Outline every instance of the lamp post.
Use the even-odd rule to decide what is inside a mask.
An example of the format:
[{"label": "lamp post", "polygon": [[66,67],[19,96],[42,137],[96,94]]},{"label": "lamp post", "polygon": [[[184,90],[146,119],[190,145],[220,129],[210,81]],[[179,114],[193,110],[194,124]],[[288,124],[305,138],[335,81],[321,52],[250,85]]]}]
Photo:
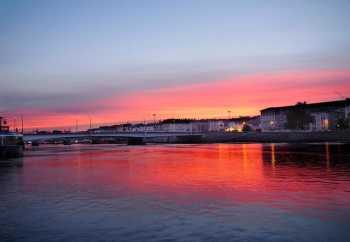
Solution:
[{"label": "lamp post", "polygon": [[21,115],[21,132],[23,135],[24,131],[24,126],[23,115]]},{"label": "lamp post", "polygon": [[157,130],[156,129],[156,114],[154,113],[152,114],[153,118],[153,128],[154,130],[153,131]]},{"label": "lamp post", "polygon": [[92,119],[90,115],[88,115],[89,119],[89,127],[91,131],[92,128]]},{"label": "lamp post", "polygon": [[13,131],[15,132],[19,131],[17,129],[17,121],[15,117],[13,120]]},{"label": "lamp post", "polygon": [[228,115],[228,118],[231,119],[231,110],[229,110],[227,111]]},{"label": "lamp post", "polygon": [[88,134],[89,132],[90,136],[91,143],[93,143],[92,136],[92,129],[91,131],[92,127],[92,119],[90,114],[88,114],[89,122],[89,126],[90,128]]},{"label": "lamp post", "polygon": [[89,124],[90,128],[89,131],[91,144],[95,143],[94,142],[92,136],[92,129],[91,131],[92,127],[92,120],[90,114],[88,115],[89,119]]},{"label": "lamp post", "polygon": [[78,120],[76,120],[76,124],[75,127],[76,125],[75,129],[77,133],[78,131]]}]

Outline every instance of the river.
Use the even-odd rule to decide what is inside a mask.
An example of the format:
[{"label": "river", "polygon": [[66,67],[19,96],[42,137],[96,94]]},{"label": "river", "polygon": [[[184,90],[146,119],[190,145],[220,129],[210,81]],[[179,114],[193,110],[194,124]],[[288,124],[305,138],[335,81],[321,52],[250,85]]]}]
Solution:
[{"label": "river", "polygon": [[51,241],[79,242],[102,241],[300,241],[350,241],[350,145],[326,144],[211,144],[189,145],[149,145],[143,146],[97,145],[43,146],[32,148],[26,151],[22,167],[0,167],[0,242],[24,241],[28,242]]}]

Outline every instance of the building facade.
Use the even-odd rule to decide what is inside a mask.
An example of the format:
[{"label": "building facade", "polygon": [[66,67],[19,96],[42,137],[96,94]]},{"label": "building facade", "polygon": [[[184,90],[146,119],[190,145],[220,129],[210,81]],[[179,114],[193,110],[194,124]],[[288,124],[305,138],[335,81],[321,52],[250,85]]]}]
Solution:
[{"label": "building facade", "polygon": [[[343,122],[348,122],[350,115],[350,99],[346,99],[344,100],[332,101],[328,102],[316,103],[309,104],[305,103],[299,103],[293,106],[275,107],[265,109],[261,110],[260,125],[263,131],[287,131],[291,130],[289,122],[294,121],[297,123],[300,115],[301,114],[309,116],[310,120],[300,128],[296,128],[308,131],[325,131],[334,130],[338,129],[340,124],[340,120],[346,120]],[[299,113],[295,116],[295,120],[293,120],[293,113]],[[300,120],[300,122],[305,122],[305,120]]]},{"label": "building facade", "polygon": [[173,122],[175,123],[165,123],[160,125],[161,129],[161,131],[168,132],[192,132],[192,123],[187,122],[189,123]]},{"label": "building facade", "polygon": [[214,119],[216,120],[208,120],[209,128],[208,126],[208,131],[211,132],[220,132],[225,131],[225,124],[224,120]]}]

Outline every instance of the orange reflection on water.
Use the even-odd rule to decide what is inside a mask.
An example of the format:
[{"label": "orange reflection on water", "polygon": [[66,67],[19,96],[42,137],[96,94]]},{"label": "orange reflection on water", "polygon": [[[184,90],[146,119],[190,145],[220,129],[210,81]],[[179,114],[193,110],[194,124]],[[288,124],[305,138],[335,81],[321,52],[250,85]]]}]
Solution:
[{"label": "orange reflection on water", "polygon": [[58,148],[54,148],[51,154],[28,157],[25,167],[24,179],[28,189],[45,189],[45,186],[63,190],[74,188],[81,192],[87,191],[85,196],[94,198],[105,197],[118,197],[126,194],[153,201],[161,200],[170,203],[199,203],[224,202],[230,204],[236,203],[247,204],[260,204],[287,209],[330,208],[335,204],[345,206],[350,200],[350,173],[349,158],[346,154],[347,147],[326,144],[302,147],[291,145],[267,144],[211,144],[207,145],[155,145],[134,147],[124,146],[86,146],[66,148],[67,152],[58,152]]},{"label": "orange reflection on water", "polygon": [[[145,182],[165,187],[175,187],[177,188],[194,186],[198,188],[206,188],[218,186],[222,189],[225,187],[252,187],[256,188],[263,183],[264,179],[262,166],[263,165],[260,145],[248,145],[244,144],[232,146],[220,144],[221,145],[190,147],[182,146],[170,149],[169,148],[165,154],[156,149],[150,151],[154,155],[143,157],[142,165],[139,164],[133,168],[133,187],[147,189]],[[247,145],[250,149],[248,153]]]}]

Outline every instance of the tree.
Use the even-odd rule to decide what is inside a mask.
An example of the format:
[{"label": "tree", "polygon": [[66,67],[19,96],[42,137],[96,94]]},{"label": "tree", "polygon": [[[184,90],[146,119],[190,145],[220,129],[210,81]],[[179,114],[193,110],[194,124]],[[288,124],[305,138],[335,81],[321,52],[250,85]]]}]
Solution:
[{"label": "tree", "polygon": [[301,103],[300,104],[298,103],[294,108],[287,113],[287,121],[286,128],[291,129],[296,129],[303,130],[308,128],[309,124],[313,122],[314,121],[314,117],[309,114],[304,108],[305,104]]},{"label": "tree", "polygon": [[250,127],[248,124],[244,124],[242,130],[242,132],[248,132],[252,131],[251,125]]},{"label": "tree", "polygon": [[349,118],[342,118],[344,117],[340,118],[337,121],[336,125],[336,129],[345,130],[350,128],[350,122]]}]

